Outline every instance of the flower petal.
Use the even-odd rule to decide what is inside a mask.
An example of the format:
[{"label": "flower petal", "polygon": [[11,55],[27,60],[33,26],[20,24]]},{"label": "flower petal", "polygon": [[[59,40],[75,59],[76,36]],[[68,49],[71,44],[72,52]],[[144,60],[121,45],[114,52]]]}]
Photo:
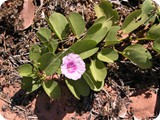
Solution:
[{"label": "flower petal", "polygon": [[82,60],[78,54],[71,53],[69,54],[64,57],[63,57],[62,61],[61,70],[62,74],[63,74],[68,78],[73,80],[77,80],[81,78],[82,75],[85,71],[86,70],[84,61]]}]

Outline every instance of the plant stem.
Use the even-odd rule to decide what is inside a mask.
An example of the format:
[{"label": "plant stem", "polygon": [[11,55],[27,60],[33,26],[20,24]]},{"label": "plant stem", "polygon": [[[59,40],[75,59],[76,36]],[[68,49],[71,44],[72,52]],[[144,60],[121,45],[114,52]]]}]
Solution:
[{"label": "plant stem", "polygon": [[118,51],[114,46],[113,48],[117,53],[122,54],[122,52]]}]

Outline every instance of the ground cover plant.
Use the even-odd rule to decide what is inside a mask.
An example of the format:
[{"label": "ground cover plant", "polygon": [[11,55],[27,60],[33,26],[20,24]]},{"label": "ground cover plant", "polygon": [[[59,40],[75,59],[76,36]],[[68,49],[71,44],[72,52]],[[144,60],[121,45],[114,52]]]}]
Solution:
[{"label": "ground cover plant", "polygon": [[[100,0],[53,0],[8,0],[2,4],[0,12],[0,114],[8,120],[34,120],[50,120],[85,119],[89,120],[132,119],[144,119],[148,120],[156,118],[159,113],[159,96],[160,56],[155,46],[159,46],[157,41],[149,37],[147,38],[149,32],[156,37],[159,30],[151,31],[155,28],[153,26],[159,26],[159,17],[158,6],[153,1],[144,5],[154,7],[150,13],[152,14],[147,13],[149,22],[142,23],[138,28],[136,23],[140,21],[143,15],[136,17],[135,13],[130,21],[136,20],[133,22],[126,22],[130,27],[126,28],[129,32],[124,31],[125,28],[123,27],[128,15],[135,11],[141,10],[145,0],[111,0],[107,3]],[[92,32],[101,30],[99,25],[95,26],[96,22],[107,28],[107,33],[94,48],[87,48],[91,50],[95,48],[95,52],[87,58],[83,59],[82,54],[77,53],[80,41],[88,41]],[[133,54],[133,51],[139,52],[136,46],[131,49],[124,50],[129,47],[137,44],[143,47],[149,53],[152,58],[150,59],[151,67],[145,68],[140,67],[138,63],[131,56],[127,58],[124,54],[128,52]],[[107,71],[102,88],[96,91],[91,85],[86,82],[85,75],[90,75],[95,78],[99,78],[94,73],[100,75],[101,72],[94,68],[96,61],[101,62],[104,64]],[[53,30],[49,21],[53,13],[65,17],[68,23],[66,28],[69,28],[66,35],[60,39]],[[59,68],[50,75],[46,75],[47,68],[40,68],[40,61],[44,66],[45,62],[32,54],[38,55],[39,52],[41,57],[48,52],[48,56],[55,54],[54,57],[61,55]],[[73,18],[70,18],[71,14],[76,14],[78,20],[74,20],[77,22],[81,18],[85,24],[85,29],[78,37],[76,30],[73,30],[71,23],[73,24]],[[84,81],[89,91],[89,95],[86,95],[87,92],[83,94],[76,89],[80,80]],[[32,68],[32,73],[25,75],[26,73],[20,72],[22,68],[19,66],[27,64]],[[115,57],[104,56],[105,52],[110,50],[117,54],[119,58]],[[47,44],[43,43],[46,41],[44,31],[51,31],[51,39],[47,40]],[[52,52],[53,48],[49,45],[52,40],[58,45],[54,53]],[[51,87],[54,80],[54,86],[51,88],[59,89],[59,93],[56,97],[53,93],[57,90],[46,89]],[[115,15],[115,18],[111,20],[113,15],[104,14],[106,10]],[[91,38],[96,41],[100,33],[94,32],[98,34]],[[77,44],[76,48],[76,52],[75,52],[70,48],[76,44]],[[88,32],[92,27],[97,29],[92,29],[93,31]],[[112,24],[106,22],[112,20]],[[149,19],[155,15],[155,18]],[[140,53],[144,53],[142,49]],[[33,57],[33,61],[29,59]],[[86,72],[90,70],[90,74]],[[32,82],[29,78],[33,78]],[[29,80],[25,84],[25,80]],[[37,87],[37,90],[32,89]],[[115,43],[110,40],[116,41]],[[46,58],[47,61],[51,60]],[[88,34],[89,36],[85,39]]]},{"label": "ground cover plant", "polygon": [[[26,63],[19,67],[18,71],[20,76],[22,76],[22,88],[26,90],[29,94],[30,93],[42,87],[47,94],[51,99],[57,99],[61,97],[61,92],[64,89],[60,87],[62,82],[65,82],[67,86],[73,95],[79,100],[82,96],[87,96],[90,94],[90,90],[99,91],[103,88],[105,79],[107,76],[107,71],[106,64],[114,63],[114,61],[118,61],[122,59],[127,61],[130,60],[133,64],[141,69],[150,69],[152,66],[152,56],[150,52],[150,48],[145,46],[146,41],[151,43],[151,49],[160,54],[160,47],[159,49],[160,39],[160,35],[159,31],[160,27],[159,21],[160,9],[156,6],[155,6],[151,0],[145,0],[139,10],[136,10],[129,14],[121,25],[119,25],[119,16],[117,11],[112,8],[112,4],[108,0],[103,0],[97,5],[95,4],[94,8],[97,18],[91,27],[87,30],[85,22],[82,16],[76,12],[72,12],[65,16],[60,13],[54,12],[49,16],[46,16],[46,20],[49,25],[49,28],[40,28],[37,33],[37,37],[38,37],[41,43],[33,45],[30,49],[29,55],[30,63]],[[139,37],[133,38],[133,34],[139,27],[144,27],[146,34]],[[126,34],[126,37],[121,37]]]}]

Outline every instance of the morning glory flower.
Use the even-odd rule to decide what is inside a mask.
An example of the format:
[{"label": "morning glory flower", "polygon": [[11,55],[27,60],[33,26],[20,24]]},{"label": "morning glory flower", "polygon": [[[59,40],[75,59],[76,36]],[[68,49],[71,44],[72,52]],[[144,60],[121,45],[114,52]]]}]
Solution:
[{"label": "morning glory flower", "polygon": [[62,61],[61,70],[62,74],[63,74],[68,78],[73,80],[77,80],[81,78],[82,75],[85,71],[86,70],[84,61],[82,60],[78,54],[71,53],[69,54],[64,57],[63,57]]}]

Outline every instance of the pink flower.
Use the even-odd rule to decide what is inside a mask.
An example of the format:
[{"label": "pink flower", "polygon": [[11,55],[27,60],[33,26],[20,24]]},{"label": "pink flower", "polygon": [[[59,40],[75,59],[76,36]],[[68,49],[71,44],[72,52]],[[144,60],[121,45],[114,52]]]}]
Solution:
[{"label": "pink flower", "polygon": [[62,61],[61,70],[62,74],[63,74],[68,78],[73,80],[77,80],[81,78],[82,75],[85,71],[86,70],[84,61],[82,60],[78,54],[75,54],[71,53],[67,55],[68,56],[63,57]]}]

